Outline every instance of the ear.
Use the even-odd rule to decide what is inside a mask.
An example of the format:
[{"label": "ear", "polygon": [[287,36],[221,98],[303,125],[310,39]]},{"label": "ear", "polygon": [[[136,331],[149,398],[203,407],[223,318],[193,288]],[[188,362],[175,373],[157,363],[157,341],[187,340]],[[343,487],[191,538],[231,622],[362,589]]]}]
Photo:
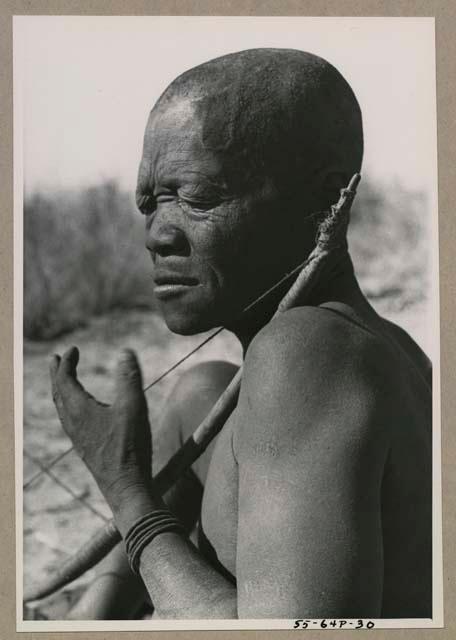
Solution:
[{"label": "ear", "polygon": [[336,203],[339,199],[341,189],[347,186],[350,177],[345,172],[338,170],[328,170],[322,175],[321,186],[322,199],[325,204],[325,208],[329,208],[331,205]]}]

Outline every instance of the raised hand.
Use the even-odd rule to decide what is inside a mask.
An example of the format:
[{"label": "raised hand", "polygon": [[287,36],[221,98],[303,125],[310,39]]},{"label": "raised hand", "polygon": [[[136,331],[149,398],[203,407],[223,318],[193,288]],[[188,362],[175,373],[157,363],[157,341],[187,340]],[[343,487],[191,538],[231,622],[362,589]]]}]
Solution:
[{"label": "raised hand", "polygon": [[53,356],[50,368],[53,397],[63,428],[72,441],[76,451],[88,467],[111,506],[115,509],[124,496],[151,488],[151,466],[152,446],[147,404],[142,387],[142,377],[140,368],[134,352],[127,350],[123,351],[117,363],[114,401],[110,406],[98,401],[86,391],[77,378],[77,366],[79,359],[79,350],[73,346],[61,357],[57,355]]}]

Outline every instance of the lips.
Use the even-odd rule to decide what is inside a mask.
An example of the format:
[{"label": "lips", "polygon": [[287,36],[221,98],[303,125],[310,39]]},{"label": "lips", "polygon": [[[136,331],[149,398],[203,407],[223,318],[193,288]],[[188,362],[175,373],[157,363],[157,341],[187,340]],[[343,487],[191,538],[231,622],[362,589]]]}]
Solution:
[{"label": "lips", "polygon": [[154,277],[154,281],[156,285],[160,286],[165,285],[180,285],[193,286],[198,284],[198,279],[179,274],[174,274],[170,273],[166,274],[160,273],[156,273]]},{"label": "lips", "polygon": [[154,291],[157,298],[164,299],[185,293],[199,284],[199,281],[195,278],[179,274],[171,273],[156,273],[154,277],[155,286]]}]

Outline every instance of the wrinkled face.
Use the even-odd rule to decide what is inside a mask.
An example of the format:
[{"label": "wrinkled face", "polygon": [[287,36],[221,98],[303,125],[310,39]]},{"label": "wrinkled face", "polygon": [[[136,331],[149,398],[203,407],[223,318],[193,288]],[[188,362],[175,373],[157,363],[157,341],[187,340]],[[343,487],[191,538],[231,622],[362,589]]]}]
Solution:
[{"label": "wrinkled face", "polygon": [[293,216],[285,215],[279,196],[271,180],[266,178],[245,184],[233,179],[234,161],[228,150],[215,150],[204,136],[204,124],[190,101],[180,100],[165,108],[152,111],[146,130],[143,155],[139,172],[137,194],[138,207],[146,217],[146,244],[154,264],[155,295],[169,328],[176,333],[191,334],[230,323],[241,310],[303,257],[302,240],[300,255],[296,255],[297,242]]}]

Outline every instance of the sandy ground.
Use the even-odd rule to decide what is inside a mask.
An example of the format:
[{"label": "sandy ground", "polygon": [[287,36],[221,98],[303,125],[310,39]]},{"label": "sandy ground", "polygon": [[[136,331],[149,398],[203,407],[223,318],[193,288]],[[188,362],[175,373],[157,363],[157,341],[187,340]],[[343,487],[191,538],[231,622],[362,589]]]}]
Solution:
[{"label": "sandy ground", "polygon": [[[50,355],[64,350],[75,343],[80,349],[79,376],[84,385],[99,399],[109,403],[112,386],[112,376],[118,352],[123,347],[133,348],[139,355],[146,383],[148,383],[203,339],[205,335],[185,338],[171,334],[157,315],[142,311],[116,313],[93,319],[87,327],[51,342],[26,342],[24,348],[24,483],[30,482],[39,469],[33,458],[46,465],[69,447],[70,443],[61,428],[51,399],[48,367]],[[110,518],[110,512],[93,480],[75,454],[71,453],[54,466],[52,472],[72,490],[74,498],[53,479],[43,474],[24,490],[24,586],[40,580],[84,543],[103,523],[103,518]],[[238,344],[230,334],[224,332],[201,350],[178,370],[148,392],[148,399],[152,425],[157,422],[165,398],[180,372],[198,361],[219,358],[239,362],[241,354]],[[48,618],[55,619],[63,618],[69,605],[93,577],[93,571],[84,576],[61,592],[27,608],[25,616],[30,619]],[[423,320],[427,318],[427,310],[424,305],[409,307],[401,311],[387,311],[386,316],[402,325],[428,352],[430,348],[429,327]],[[379,301],[376,306],[378,310],[384,312],[387,306]]]}]

